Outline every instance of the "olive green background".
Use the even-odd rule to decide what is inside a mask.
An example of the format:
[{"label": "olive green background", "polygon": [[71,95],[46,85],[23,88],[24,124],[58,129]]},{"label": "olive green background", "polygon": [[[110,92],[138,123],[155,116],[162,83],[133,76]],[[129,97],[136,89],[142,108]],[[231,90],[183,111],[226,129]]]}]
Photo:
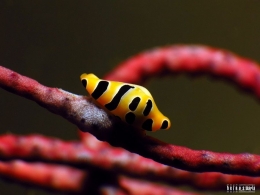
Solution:
[{"label": "olive green background", "polygon": [[[92,1],[87,0],[83,1],[16,0],[0,0],[0,64],[22,74],[35,79],[45,85],[60,88],[78,94],[87,94],[82,86],[79,79],[80,74],[84,72],[92,72],[101,77],[111,70],[120,62],[137,53],[154,47],[175,44],[202,44],[227,49],[245,57],[260,61],[260,1],[254,0],[249,1],[243,0],[198,0],[174,1],[160,0],[139,0],[126,1],[122,0]],[[246,152],[260,154],[259,138],[260,134],[260,108],[258,100],[225,82],[204,77],[191,79],[183,75],[174,78],[154,79],[149,81],[146,86],[151,91],[160,110],[171,119],[172,125],[170,131],[160,131],[149,134],[170,143],[200,150],[209,150],[219,152],[241,153]],[[40,134],[57,137],[68,140],[77,138],[76,127],[59,116],[54,115],[33,102],[0,89],[1,102],[0,100],[1,119],[0,126],[1,134],[8,132],[25,135],[30,134]],[[57,194],[24,187],[0,180],[0,194],[28,194],[32,195]]]}]

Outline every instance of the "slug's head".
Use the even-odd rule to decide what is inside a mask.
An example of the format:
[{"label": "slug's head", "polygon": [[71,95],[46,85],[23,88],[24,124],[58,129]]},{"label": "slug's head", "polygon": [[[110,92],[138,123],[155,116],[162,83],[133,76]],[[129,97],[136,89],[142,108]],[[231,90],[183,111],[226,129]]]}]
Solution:
[{"label": "slug's head", "polygon": [[161,116],[155,116],[154,120],[153,121],[152,127],[152,131],[156,131],[162,129],[168,130],[171,126],[171,124],[169,118],[168,118],[163,115]]}]

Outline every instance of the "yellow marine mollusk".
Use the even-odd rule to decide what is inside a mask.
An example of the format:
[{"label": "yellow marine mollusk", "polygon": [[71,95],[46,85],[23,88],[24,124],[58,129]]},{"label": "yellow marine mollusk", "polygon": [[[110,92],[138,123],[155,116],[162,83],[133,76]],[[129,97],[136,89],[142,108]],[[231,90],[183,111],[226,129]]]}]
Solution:
[{"label": "yellow marine mollusk", "polygon": [[103,108],[127,123],[141,129],[149,131],[155,131],[161,129],[169,129],[171,124],[169,119],[160,112],[156,105],[152,96],[149,91],[145,88],[141,86],[127,83],[105,80],[100,79],[92,73],[88,74],[84,73],[80,77],[82,83],[92,98]]}]

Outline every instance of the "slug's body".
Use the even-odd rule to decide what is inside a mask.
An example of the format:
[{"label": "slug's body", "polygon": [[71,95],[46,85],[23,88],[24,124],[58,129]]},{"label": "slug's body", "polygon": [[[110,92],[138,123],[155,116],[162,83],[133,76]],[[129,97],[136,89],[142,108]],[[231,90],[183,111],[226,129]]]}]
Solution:
[{"label": "slug's body", "polygon": [[104,80],[100,79],[93,74],[82,74],[80,78],[84,86],[93,99],[100,105],[108,111],[116,116],[120,117],[124,121],[129,124],[142,129],[149,131],[155,131],[161,129],[170,129],[170,123],[169,119],[162,114],[158,109],[154,101],[152,96],[148,90],[142,86],[126,83]]}]

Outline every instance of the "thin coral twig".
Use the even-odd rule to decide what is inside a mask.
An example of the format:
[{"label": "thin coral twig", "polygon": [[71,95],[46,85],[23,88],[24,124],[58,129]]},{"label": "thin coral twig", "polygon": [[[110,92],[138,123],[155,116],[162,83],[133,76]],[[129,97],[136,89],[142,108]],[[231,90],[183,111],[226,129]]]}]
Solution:
[{"label": "thin coral twig", "polygon": [[121,189],[116,188],[118,187],[109,186],[105,186],[101,188],[99,192],[100,192],[101,195],[132,195],[128,193]]},{"label": "thin coral twig", "polygon": [[[260,187],[260,177],[251,177],[231,175],[227,175],[219,173],[193,173],[173,168],[142,157],[136,154],[131,153],[121,148],[114,148],[102,142],[103,147],[93,147],[93,145],[97,145],[101,141],[96,140],[88,133],[89,140],[88,145],[91,145],[91,148],[79,142],[65,142],[57,139],[53,139],[46,137],[34,135],[28,136],[18,136],[10,135],[0,136],[0,159],[16,159],[31,160],[36,159],[42,161],[47,161],[59,163],[64,163],[83,168],[93,167],[115,173],[122,174],[138,178],[142,178],[147,180],[163,182],[173,185],[188,185],[195,188],[213,190],[221,190],[225,189],[227,183],[231,184],[242,183],[254,183],[256,187]],[[27,174],[34,172],[27,171]]]},{"label": "thin coral twig", "polygon": [[[232,81],[239,87],[250,89],[259,97],[260,95],[260,71],[259,64],[251,60],[244,58],[242,58],[228,51],[200,45],[175,45],[162,48],[157,48],[141,53],[138,55],[134,56],[123,62],[113,70],[105,76],[105,79],[133,83],[141,83],[145,80],[152,77],[173,74],[186,73],[194,75],[203,73],[204,74],[217,76],[220,78],[224,78]],[[129,74],[129,72],[134,72],[134,74]]]},{"label": "thin coral twig", "polygon": [[158,195],[156,194],[165,195],[199,195],[199,193],[192,192],[188,192],[171,187],[158,184],[154,184],[146,181],[140,180],[136,180],[126,177],[120,177],[119,182],[119,183],[122,187],[124,189],[130,193],[132,195],[140,195],[138,194],[147,195]]},{"label": "thin coral twig", "polygon": [[[105,111],[101,109],[96,107],[87,97],[76,95],[57,88],[53,88],[47,87],[30,78],[21,75],[15,72],[4,67],[0,66],[0,87],[8,91],[34,101],[43,107],[54,113],[59,115],[65,118],[78,126],[82,127],[82,130],[89,131],[98,126],[99,130],[111,128],[112,124]],[[106,131],[102,132],[105,134]]]},{"label": "thin coral twig", "polygon": [[0,173],[1,177],[11,178],[26,184],[36,185],[45,188],[52,189],[65,192],[78,192],[82,190],[84,185],[82,185],[87,183],[87,172],[83,172],[80,170],[63,165],[53,165],[42,163],[32,163],[24,162],[20,160],[14,160],[10,162],[0,162]]},{"label": "thin coral twig", "polygon": [[231,175],[214,172],[201,173],[197,173],[185,171],[164,165],[156,162],[150,159],[143,158],[142,156],[132,154],[127,151],[123,149],[119,149],[111,147],[110,145],[104,142],[99,141],[95,137],[88,133],[80,132],[82,138],[83,143],[89,148],[103,151],[110,150],[115,150],[115,156],[110,153],[111,161],[110,163],[106,162],[106,164],[113,163],[118,170],[122,169],[122,173],[127,173],[129,170],[130,175],[151,180],[155,180],[161,182],[165,182],[170,184],[181,185],[188,185],[195,188],[199,189],[210,190],[221,190],[225,189],[227,183],[230,184],[236,184],[240,183],[247,184],[255,184],[258,189],[260,186],[260,177],[250,177],[235,175]]},{"label": "thin coral twig", "polygon": [[[31,79],[0,66],[0,86],[9,91],[32,100],[51,111],[65,118],[76,125],[82,130],[91,133],[101,140],[106,141],[115,146],[119,146],[148,158],[150,158],[158,162],[182,169],[199,172],[209,171],[252,176],[260,176],[260,156],[251,154],[228,154],[216,153],[208,151],[196,151],[183,147],[167,144],[135,131],[133,128],[115,121],[114,119],[101,109],[96,107],[88,98],[76,95],[54,88],[48,88]],[[166,71],[174,73],[185,72],[204,72],[233,80],[240,86],[249,88],[259,97],[259,78],[260,72],[257,64],[253,62],[239,57],[225,51],[199,46],[175,46],[149,51],[132,58],[119,67],[113,74],[106,77],[115,80],[123,80],[135,83],[140,82],[145,78],[153,76],[160,75]],[[130,71],[134,71],[136,74],[126,74]]]}]

